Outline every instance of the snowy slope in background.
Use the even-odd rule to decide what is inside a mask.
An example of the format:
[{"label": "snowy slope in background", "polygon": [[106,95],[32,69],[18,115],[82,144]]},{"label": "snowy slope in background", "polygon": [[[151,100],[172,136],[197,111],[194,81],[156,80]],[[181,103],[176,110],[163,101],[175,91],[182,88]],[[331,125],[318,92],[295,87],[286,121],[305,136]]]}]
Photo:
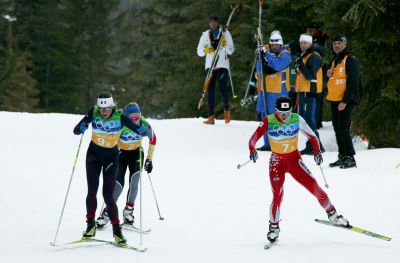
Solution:
[{"label": "snowy slope in background", "polygon": [[[325,147],[323,169],[330,187],[326,190],[336,208],[354,225],[392,237],[392,241],[388,242],[315,223],[314,218],[326,219],[326,215],[313,196],[287,175],[281,214],[281,232],[279,245],[267,252],[263,248],[266,237],[269,206],[272,196],[267,172],[269,153],[261,152],[259,161],[237,170],[235,166],[248,160],[247,142],[259,123],[255,122],[233,121],[228,126],[219,120],[214,127],[203,125],[201,119],[150,120],[158,138],[154,159],[152,179],[164,221],[159,221],[157,212],[147,175],[143,175],[143,226],[153,229],[149,235],[143,236],[144,244],[149,249],[145,254],[107,246],[62,249],[49,246],[54,237],[71,173],[80,137],[73,135],[72,129],[82,116],[62,114],[35,114],[0,112],[3,127],[0,131],[0,166],[1,170],[0,199],[0,234],[0,262],[106,262],[172,262],[176,263],[199,262],[361,262],[396,262],[400,255],[400,229],[399,225],[400,175],[394,168],[400,161],[400,149],[366,150],[364,144],[357,145],[357,169],[342,170],[328,168],[328,163],[337,159],[337,149],[330,123],[324,123],[325,127],[320,130],[320,135]],[[79,239],[85,227],[85,201],[86,193],[85,156],[90,137],[90,131],[85,133],[57,242],[61,243]],[[323,187],[323,181],[319,168],[315,165],[312,156],[304,156],[305,162]],[[139,242],[139,234],[124,231],[129,243],[136,246]],[[111,228],[97,233],[97,237],[112,240]],[[102,204],[101,189],[98,191],[98,211]],[[125,198],[119,198],[120,213]],[[300,149],[306,144],[301,136]],[[135,214],[139,219],[137,207]]]}]

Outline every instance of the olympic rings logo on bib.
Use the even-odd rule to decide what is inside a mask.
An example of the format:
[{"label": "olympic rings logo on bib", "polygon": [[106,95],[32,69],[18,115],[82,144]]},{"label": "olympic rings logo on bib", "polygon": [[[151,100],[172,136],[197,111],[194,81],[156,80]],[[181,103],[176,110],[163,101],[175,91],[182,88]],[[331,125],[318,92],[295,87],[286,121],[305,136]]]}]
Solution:
[{"label": "olympic rings logo on bib", "polygon": [[131,131],[124,131],[121,135],[121,139],[128,140],[140,140],[140,136],[135,133]]},{"label": "olympic rings logo on bib", "polygon": [[283,125],[274,125],[273,127],[273,131],[279,135],[286,135],[291,136],[295,134],[296,128],[294,124],[287,125],[285,124]]},{"label": "olympic rings logo on bib", "polygon": [[105,131],[109,131],[114,128],[116,128],[116,124],[115,121],[111,120],[112,121],[103,121],[100,117],[96,117],[94,121],[94,124],[95,128],[100,129]]}]

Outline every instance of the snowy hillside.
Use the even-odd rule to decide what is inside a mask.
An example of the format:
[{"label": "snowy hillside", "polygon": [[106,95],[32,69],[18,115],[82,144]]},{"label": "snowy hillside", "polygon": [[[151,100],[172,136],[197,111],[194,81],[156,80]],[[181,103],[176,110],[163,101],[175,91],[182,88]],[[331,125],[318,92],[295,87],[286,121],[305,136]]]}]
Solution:
[{"label": "snowy hillside", "polygon": [[[109,246],[73,246],[64,249],[48,245],[54,238],[80,137],[73,135],[72,129],[82,116],[62,114],[35,114],[0,112],[0,118],[3,125],[0,131],[0,166],[1,170],[0,199],[0,262],[110,262],[152,262],[156,263],[241,262],[288,262],[295,263],[361,262],[365,263],[388,262],[398,262],[400,255],[400,172],[393,169],[400,161],[400,149],[366,150],[364,144],[357,145],[357,169],[342,170],[329,168],[328,163],[337,159],[336,144],[330,123],[324,123],[325,127],[320,130],[321,139],[325,147],[323,170],[330,186],[326,191],[336,208],[354,225],[392,237],[392,242],[383,241],[359,234],[314,223],[315,218],[327,219],[325,213],[314,198],[287,174],[284,199],[282,204],[280,243],[269,251],[264,250],[268,223],[268,211],[272,196],[267,172],[269,153],[259,152],[260,160],[256,164],[250,163],[238,171],[235,166],[248,160],[247,142],[259,123],[253,122],[233,121],[227,126],[219,119],[214,127],[203,125],[201,119],[150,120],[158,138],[154,159],[154,168],[151,177],[164,221],[160,221],[147,175],[143,175],[143,227],[152,229],[151,233],[143,236],[143,245],[149,249],[145,254]],[[90,135],[90,129],[84,137],[57,242],[63,243],[78,239],[85,228],[85,202],[86,192],[85,157]],[[320,170],[314,163],[312,156],[304,156],[304,160],[322,186],[323,182]],[[136,246],[139,242],[139,234],[125,231],[128,243]],[[110,228],[98,233],[96,237],[112,240],[112,232]],[[102,203],[101,190],[98,195],[99,210]],[[122,197],[119,201],[120,214],[124,203]],[[302,136],[300,150],[305,143]],[[139,218],[137,208],[134,215]]]}]

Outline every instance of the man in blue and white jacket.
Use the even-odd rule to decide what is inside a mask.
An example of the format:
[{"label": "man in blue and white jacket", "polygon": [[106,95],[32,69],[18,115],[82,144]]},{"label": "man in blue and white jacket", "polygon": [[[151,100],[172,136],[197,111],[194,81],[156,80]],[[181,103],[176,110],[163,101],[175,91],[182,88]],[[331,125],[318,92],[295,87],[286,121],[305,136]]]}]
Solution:
[{"label": "man in blue and white jacket", "polygon": [[[256,109],[261,120],[267,115],[275,113],[275,108],[274,106],[277,99],[282,96],[287,96],[290,89],[290,77],[289,66],[291,62],[291,54],[283,44],[283,40],[280,31],[276,30],[271,33],[269,40],[269,45],[265,45],[260,48],[263,66],[261,67],[261,62],[258,60],[257,67],[257,73],[260,77],[261,69],[263,69],[264,81],[265,81],[267,102],[266,104],[267,108],[265,113],[264,102],[264,96],[263,85],[261,85],[260,79],[258,76],[258,81],[257,85],[259,93],[258,94],[258,99]],[[271,151],[267,134],[264,137],[264,145],[256,150],[265,151]]]}]

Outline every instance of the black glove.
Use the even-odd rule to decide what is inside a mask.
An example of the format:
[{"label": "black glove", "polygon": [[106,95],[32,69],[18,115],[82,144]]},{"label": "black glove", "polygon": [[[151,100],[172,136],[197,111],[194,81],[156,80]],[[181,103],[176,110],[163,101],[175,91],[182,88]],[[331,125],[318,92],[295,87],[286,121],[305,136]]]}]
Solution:
[{"label": "black glove", "polygon": [[323,160],[322,156],[319,152],[318,154],[315,154],[314,157],[315,163],[318,165],[322,164]]},{"label": "black glove", "polygon": [[153,168],[152,161],[153,160],[146,159],[144,166],[144,170],[148,173],[151,173]]},{"label": "black glove", "polygon": [[255,152],[251,152],[249,158],[250,156],[250,160],[253,160],[254,164],[258,158],[258,156],[257,151],[253,151]]},{"label": "black glove", "polygon": [[294,67],[296,68],[300,67],[300,64],[303,63],[303,59],[300,57],[296,57],[296,60],[294,62]]},{"label": "black glove", "polygon": [[74,131],[73,131],[75,135],[79,135],[84,133],[88,128],[88,124],[84,122],[83,122],[78,126],[79,125],[75,126]]}]

